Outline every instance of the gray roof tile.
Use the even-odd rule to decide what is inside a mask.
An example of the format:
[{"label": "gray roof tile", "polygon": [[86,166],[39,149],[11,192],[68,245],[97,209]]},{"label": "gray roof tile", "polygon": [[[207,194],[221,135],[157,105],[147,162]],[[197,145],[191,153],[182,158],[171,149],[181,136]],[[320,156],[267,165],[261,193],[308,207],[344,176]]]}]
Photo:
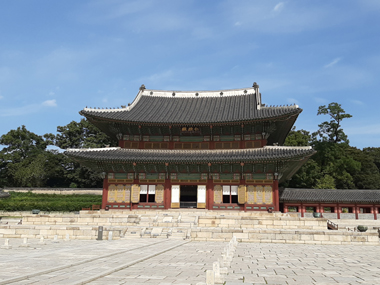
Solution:
[{"label": "gray roof tile", "polygon": [[337,203],[380,203],[380,189],[375,190],[365,189],[304,189],[287,188],[280,190],[280,202],[314,202]]},{"label": "gray roof tile", "polygon": [[245,94],[242,89],[229,91],[234,95],[217,96],[212,92],[205,92],[199,96],[187,94],[175,96],[168,96],[166,91],[161,91],[162,95],[149,95],[149,89],[139,93],[130,107],[119,109],[96,109],[86,108],[79,113],[87,117],[137,123],[205,123],[231,122],[248,121],[273,118],[290,115],[298,115],[302,110],[297,105],[274,107],[262,107],[257,110],[256,103],[256,97],[254,93]]},{"label": "gray roof tile", "polygon": [[308,157],[316,152],[310,147],[293,147],[267,146],[262,148],[254,149],[215,150],[158,150],[136,149],[109,148],[95,149],[69,149],[64,153],[68,156],[82,160],[104,161],[125,162],[148,162],[152,163],[159,162],[186,163],[195,162],[213,162],[217,163],[243,161],[248,162],[271,161],[275,161],[280,159],[284,160],[302,157]]}]

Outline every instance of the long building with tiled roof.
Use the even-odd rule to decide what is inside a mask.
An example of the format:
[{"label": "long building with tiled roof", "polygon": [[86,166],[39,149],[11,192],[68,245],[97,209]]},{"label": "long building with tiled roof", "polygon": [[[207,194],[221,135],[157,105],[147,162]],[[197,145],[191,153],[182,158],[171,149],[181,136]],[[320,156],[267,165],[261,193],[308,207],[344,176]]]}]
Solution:
[{"label": "long building with tiled roof", "polygon": [[282,146],[297,117],[303,111],[297,105],[285,106],[268,106],[263,103],[258,85],[254,83],[253,87],[227,90],[199,91],[151,90],[142,85],[132,103],[124,105],[119,108],[84,108],[80,113],[101,130],[119,141],[119,148],[83,149],[67,149],[66,154],[79,162],[105,174],[102,208],[122,209],[129,208],[162,209],[191,207],[213,209],[248,210],[279,210],[278,182],[289,179],[315,152],[311,147],[286,147]]},{"label": "long building with tiled roof", "polygon": [[334,219],[363,219],[367,220],[372,219],[377,219],[380,207],[380,189],[321,189],[285,188],[280,190],[280,200],[282,211],[287,212],[298,212],[302,216],[311,216],[314,212],[319,213],[325,218]]}]

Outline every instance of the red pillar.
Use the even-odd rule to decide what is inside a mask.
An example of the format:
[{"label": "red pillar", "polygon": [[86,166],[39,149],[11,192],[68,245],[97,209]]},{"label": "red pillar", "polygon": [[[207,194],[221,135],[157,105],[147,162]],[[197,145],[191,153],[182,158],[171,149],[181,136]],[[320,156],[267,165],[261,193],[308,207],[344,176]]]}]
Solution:
[{"label": "red pillar", "polygon": [[357,204],[355,204],[353,208],[355,213],[355,219],[359,219],[358,215],[359,209],[357,206]]},{"label": "red pillar", "polygon": [[374,220],[377,220],[377,208],[374,204],[372,207],[374,216]]},{"label": "red pillar", "polygon": [[103,180],[103,186],[102,199],[102,203],[101,208],[104,209],[105,209],[107,201],[108,193],[108,180],[109,179],[105,178]]},{"label": "red pillar", "polygon": [[207,190],[206,201],[206,207],[208,210],[212,210],[213,208],[214,199],[213,194],[213,180],[208,178],[206,186]]},{"label": "red pillar", "polygon": [[304,217],[304,207],[302,203],[301,204],[300,208],[301,216],[302,217]]},{"label": "red pillar", "polygon": [[278,179],[274,180],[273,184],[274,198],[274,202],[273,200],[275,211],[279,211],[279,193],[278,184],[278,180],[276,180]]},{"label": "red pillar", "polygon": [[164,190],[164,208],[167,209],[171,208],[171,184],[170,179],[165,179]]},{"label": "red pillar", "polygon": [[340,208],[339,204],[336,205],[337,219],[340,219],[341,207]]}]

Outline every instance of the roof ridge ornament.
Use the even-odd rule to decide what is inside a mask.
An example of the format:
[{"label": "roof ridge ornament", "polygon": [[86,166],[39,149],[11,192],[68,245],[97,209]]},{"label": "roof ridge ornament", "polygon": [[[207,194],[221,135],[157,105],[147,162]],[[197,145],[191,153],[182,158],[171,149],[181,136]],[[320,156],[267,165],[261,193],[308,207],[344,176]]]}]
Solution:
[{"label": "roof ridge ornament", "polygon": [[256,106],[257,110],[260,110],[262,106],[261,99],[261,93],[259,91],[259,85],[255,82],[254,82],[252,87],[254,88],[256,97]]},{"label": "roof ridge ornament", "polygon": [[146,88],[144,84],[142,84],[139,89],[139,90],[144,91]]}]

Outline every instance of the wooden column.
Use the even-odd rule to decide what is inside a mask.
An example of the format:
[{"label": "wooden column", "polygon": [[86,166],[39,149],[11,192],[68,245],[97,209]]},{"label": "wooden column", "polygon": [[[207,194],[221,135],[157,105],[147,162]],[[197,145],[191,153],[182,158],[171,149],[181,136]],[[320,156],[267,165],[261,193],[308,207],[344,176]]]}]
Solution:
[{"label": "wooden column", "polygon": [[122,139],[118,141],[118,146],[122,148],[124,148],[124,139],[123,141]]},{"label": "wooden column", "polygon": [[207,190],[206,201],[206,207],[208,210],[212,210],[213,208],[214,201],[213,188],[213,180],[208,178],[206,186]]},{"label": "wooden column", "polygon": [[165,209],[169,209],[171,206],[171,183],[170,179],[165,179],[164,190],[164,207]]},{"label": "wooden column", "polygon": [[336,205],[337,219],[340,219],[341,207],[340,208],[339,204]]},{"label": "wooden column", "polygon": [[304,217],[304,207],[302,203],[302,201],[300,207],[301,217]]},{"label": "wooden column", "polygon": [[107,203],[108,193],[108,178],[104,178],[103,181],[103,187],[102,198],[102,202],[101,209],[105,209]]},{"label": "wooden column", "polygon": [[355,219],[359,219],[358,215],[359,209],[356,203],[353,208],[353,210],[355,214]]},{"label": "wooden column", "polygon": [[374,220],[377,220],[377,207],[374,205],[371,207],[374,215]]},{"label": "wooden column", "polygon": [[276,180],[278,179],[274,180],[273,184],[274,198],[274,202],[273,200],[275,211],[279,211],[279,195],[278,180]]}]

